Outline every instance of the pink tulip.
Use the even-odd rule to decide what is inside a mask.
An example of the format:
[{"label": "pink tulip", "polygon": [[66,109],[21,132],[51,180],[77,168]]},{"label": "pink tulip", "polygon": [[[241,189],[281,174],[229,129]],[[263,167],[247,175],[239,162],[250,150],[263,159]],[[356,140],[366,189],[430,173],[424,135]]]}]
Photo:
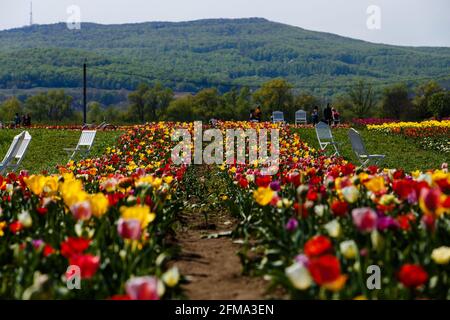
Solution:
[{"label": "pink tulip", "polygon": [[141,223],[139,220],[135,219],[123,219],[121,218],[118,223],[118,225],[117,229],[119,234],[122,238],[136,240],[140,239],[141,235]]},{"label": "pink tulip", "polygon": [[358,209],[353,209],[352,212],[353,221],[356,227],[362,232],[370,232],[374,230],[377,226],[377,222],[378,218],[376,212],[370,208],[356,208]]},{"label": "pink tulip", "polygon": [[127,294],[129,295],[132,300],[159,300],[160,298],[158,291],[158,279],[154,277],[148,276],[143,277],[139,277],[133,278],[127,281],[125,286]]},{"label": "pink tulip", "polygon": [[91,217],[92,213],[91,204],[87,201],[82,201],[84,202],[80,202],[76,203],[70,207],[70,210],[76,220],[87,220]]}]

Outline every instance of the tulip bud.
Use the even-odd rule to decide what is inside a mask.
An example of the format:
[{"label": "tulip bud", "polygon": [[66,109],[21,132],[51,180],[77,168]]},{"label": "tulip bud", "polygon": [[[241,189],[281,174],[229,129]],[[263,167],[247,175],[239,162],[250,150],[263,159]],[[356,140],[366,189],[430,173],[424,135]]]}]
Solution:
[{"label": "tulip bud", "polygon": [[288,278],[296,289],[302,290],[306,290],[307,289],[312,285],[313,281],[308,269],[303,265],[298,263],[294,263],[294,264],[287,268],[286,267],[285,273]]},{"label": "tulip bud", "polygon": [[353,259],[356,257],[358,250],[356,243],[354,240],[348,240],[340,243],[340,250],[343,255],[346,259]]},{"label": "tulip bud", "polygon": [[26,228],[28,228],[32,226],[32,218],[29,212],[27,211],[22,211],[18,216],[18,221]]}]

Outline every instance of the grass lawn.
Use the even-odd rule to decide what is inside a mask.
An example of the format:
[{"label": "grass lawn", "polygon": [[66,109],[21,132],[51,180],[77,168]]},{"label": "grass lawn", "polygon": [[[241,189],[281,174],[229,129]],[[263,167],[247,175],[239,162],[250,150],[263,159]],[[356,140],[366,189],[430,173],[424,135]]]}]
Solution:
[{"label": "grass lawn", "polygon": [[[418,169],[423,170],[440,168],[443,162],[449,161],[444,154],[435,151],[425,150],[407,138],[397,135],[387,135],[371,132],[365,129],[359,130],[362,136],[369,153],[376,154],[386,154],[385,161],[380,165],[389,168],[402,168],[407,171],[412,171]],[[355,164],[359,164],[352,150],[348,135],[348,129],[333,129],[333,135],[336,141],[341,143],[339,150],[342,156]],[[311,146],[319,148],[314,128],[300,128],[298,131],[301,138]]]},{"label": "grass lawn", "polygon": [[[30,136],[33,136],[24,159],[19,169],[25,169],[32,173],[39,173],[45,170],[51,173],[56,172],[56,166],[67,163],[69,157],[63,148],[68,148],[75,147],[82,131],[66,130],[29,129]],[[117,139],[123,133],[119,131],[98,131],[91,152],[91,156],[95,156],[103,154],[106,147],[114,145]],[[23,130],[2,129],[0,132],[0,161],[3,159],[15,135],[19,134]]]}]

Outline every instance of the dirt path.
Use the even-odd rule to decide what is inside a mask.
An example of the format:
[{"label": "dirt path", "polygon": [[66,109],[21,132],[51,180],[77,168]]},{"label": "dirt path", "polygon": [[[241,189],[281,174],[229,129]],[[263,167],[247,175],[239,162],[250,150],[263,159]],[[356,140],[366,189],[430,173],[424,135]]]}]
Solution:
[{"label": "dirt path", "polygon": [[242,266],[239,258],[236,254],[239,249],[239,244],[234,243],[230,236],[208,237],[208,235],[215,235],[234,230],[236,222],[226,210],[219,212],[208,212],[208,225],[206,225],[204,216],[200,213],[199,209],[186,207],[181,217],[182,227],[177,233],[176,238],[183,251],[175,263],[183,274],[188,278],[189,282],[184,288],[188,298],[195,300],[211,299],[222,300],[237,300],[250,299],[255,300],[264,299],[267,286],[267,282],[260,278],[246,276],[242,275]]}]

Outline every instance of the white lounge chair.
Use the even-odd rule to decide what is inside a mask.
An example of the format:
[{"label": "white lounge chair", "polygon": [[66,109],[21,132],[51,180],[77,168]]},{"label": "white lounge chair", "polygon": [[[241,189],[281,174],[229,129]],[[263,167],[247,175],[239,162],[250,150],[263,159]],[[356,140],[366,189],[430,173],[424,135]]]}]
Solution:
[{"label": "white lounge chair", "polygon": [[0,164],[0,174],[4,174],[8,170],[13,171],[17,169],[20,165],[26,153],[29,144],[32,138],[30,134],[26,130],[15,136],[12,143],[9,148],[3,160]]},{"label": "white lounge chair", "polygon": [[333,156],[337,155],[338,156],[340,155],[339,151],[337,147],[338,143],[334,141],[334,138],[332,134],[331,129],[327,124],[323,122],[319,122],[315,127],[316,134],[321,150],[325,150],[328,146],[332,146],[333,147],[335,151],[333,155]]},{"label": "white lounge chair", "polygon": [[272,119],[273,123],[283,123],[285,122],[284,117],[284,116],[283,112],[279,111],[274,111],[272,114]]},{"label": "white lounge chair", "polygon": [[89,153],[91,149],[96,135],[96,131],[94,130],[83,130],[77,145],[75,148],[64,148],[64,149],[70,157],[69,160],[72,160],[78,152],[83,154],[85,155]]},{"label": "white lounge chair", "polygon": [[300,123],[301,124],[307,124],[307,115],[306,111],[302,110],[299,110],[295,112],[295,123],[296,125]]},{"label": "white lounge chair", "polygon": [[352,148],[356,156],[361,163],[363,167],[367,166],[368,164],[372,162],[375,164],[377,164],[382,161],[385,157],[385,155],[377,154],[369,154],[366,149],[363,141],[358,131],[352,128],[351,128],[348,133]]}]

